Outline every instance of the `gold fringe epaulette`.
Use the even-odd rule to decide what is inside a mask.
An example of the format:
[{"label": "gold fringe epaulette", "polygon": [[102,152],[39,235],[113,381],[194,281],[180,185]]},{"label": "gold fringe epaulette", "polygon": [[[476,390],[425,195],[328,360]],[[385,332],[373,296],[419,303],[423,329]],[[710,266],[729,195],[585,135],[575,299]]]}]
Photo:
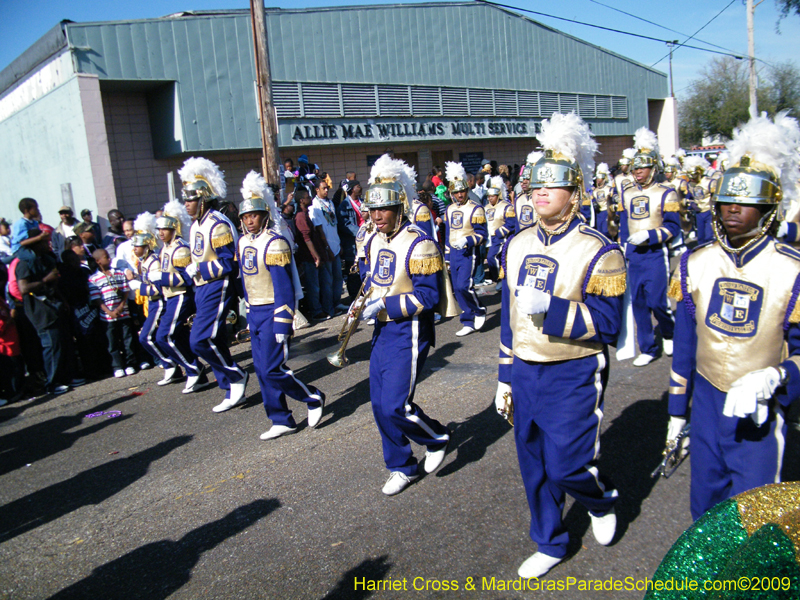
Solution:
[{"label": "gold fringe epaulette", "polygon": [[663,211],[666,212],[679,212],[681,207],[680,202],[666,202]]},{"label": "gold fringe epaulette", "polygon": [[504,266],[500,266],[498,273],[498,276],[501,280],[505,278]]},{"label": "gold fringe epaulette", "polygon": [[484,224],[487,222],[485,216],[474,216],[471,221],[472,224]]},{"label": "gold fringe epaulette", "polygon": [[678,302],[681,302],[683,299],[683,294],[681,286],[679,277],[673,277],[670,282],[667,295]]},{"label": "gold fringe epaulette", "polygon": [[431,217],[430,212],[422,212],[416,219],[416,221],[421,222],[426,222],[431,220]]},{"label": "gold fringe epaulette", "polygon": [[627,284],[626,274],[622,273],[617,275],[605,276],[592,275],[589,280],[586,290],[587,294],[601,295],[609,297],[622,296],[625,292]]},{"label": "gold fringe epaulette", "polygon": [[181,257],[174,256],[172,261],[174,266],[180,268],[184,268],[188,266],[192,261],[191,256]]},{"label": "gold fringe epaulette", "polygon": [[584,206],[588,206],[591,205],[592,200],[588,197],[585,197],[582,202],[583,207]]},{"label": "gold fringe epaulette", "polygon": [[276,253],[268,252],[265,257],[265,263],[269,266],[285,266],[291,263],[291,252],[284,252]]},{"label": "gold fringe epaulette", "polygon": [[507,218],[516,218],[516,214],[514,209],[512,207],[511,210],[506,214]]},{"label": "gold fringe epaulette", "polygon": [[411,275],[429,275],[441,271],[443,268],[443,263],[441,255],[437,255],[435,256],[420,258],[413,258],[409,260],[409,271]]},{"label": "gold fringe epaulette", "polygon": [[231,232],[225,234],[213,237],[212,236],[211,243],[213,248],[218,248],[228,244],[233,243],[234,239]]},{"label": "gold fringe epaulette", "polygon": [[795,324],[800,322],[800,301],[797,301],[789,317],[789,323]]}]

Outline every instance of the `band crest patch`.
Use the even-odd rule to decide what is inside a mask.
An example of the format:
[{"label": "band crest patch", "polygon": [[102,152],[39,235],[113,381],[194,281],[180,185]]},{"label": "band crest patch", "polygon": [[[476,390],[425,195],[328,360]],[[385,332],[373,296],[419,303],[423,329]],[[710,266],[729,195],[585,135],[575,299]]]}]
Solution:
[{"label": "band crest patch", "polygon": [[390,286],[394,280],[397,259],[395,254],[389,250],[385,249],[381,249],[377,255],[372,279],[375,284],[384,287]]},{"label": "band crest patch", "polygon": [[192,252],[193,255],[200,257],[204,254],[204,237],[200,232],[196,232],[195,234]]},{"label": "band crest patch", "polygon": [[551,258],[541,255],[530,255],[525,258],[520,269],[517,284],[518,287],[531,287],[552,294],[554,289],[556,276],[558,269],[558,263]]},{"label": "band crest patch", "polygon": [[520,224],[524,225],[533,223],[533,207],[526,205],[521,207],[519,219]]},{"label": "band crest patch", "polygon": [[645,219],[650,217],[650,209],[649,211],[650,204],[648,196],[639,196],[631,199],[631,207],[630,214],[632,219]]},{"label": "band crest patch", "polygon": [[464,213],[460,211],[454,211],[452,214],[451,227],[455,229],[460,229],[463,225],[463,221]]},{"label": "band crest patch", "polygon": [[764,292],[762,288],[754,284],[733,279],[721,278],[715,281],[706,319],[706,323],[709,327],[726,335],[737,337],[752,337],[757,333],[758,321],[763,301]]},{"label": "band crest patch", "polygon": [[257,252],[255,248],[251,247],[246,247],[242,254],[242,269],[244,274],[249,275],[254,275],[258,273],[257,256]]}]

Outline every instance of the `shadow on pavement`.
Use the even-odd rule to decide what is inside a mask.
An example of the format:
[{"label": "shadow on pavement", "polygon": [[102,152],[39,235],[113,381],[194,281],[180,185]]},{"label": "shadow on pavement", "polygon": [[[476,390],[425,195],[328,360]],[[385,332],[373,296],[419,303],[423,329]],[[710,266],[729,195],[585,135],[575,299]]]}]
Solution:
[{"label": "shadow on pavement", "polygon": [[[391,568],[391,563],[387,563],[388,556],[384,555],[374,559],[366,559],[354,568],[346,572],[341,578],[334,589],[324,596],[321,600],[359,600],[367,598],[373,595],[373,591],[365,589],[368,581],[382,581]],[[365,585],[356,590],[355,585],[356,580],[363,581]]]},{"label": "shadow on pavement", "polygon": [[0,454],[3,458],[0,462],[0,475],[6,474],[28,464],[32,464],[45,458],[69,448],[79,439],[127,419],[133,415],[124,415],[114,418],[98,417],[92,425],[73,432],[66,432],[84,423],[85,415],[107,410],[136,396],[131,393],[87,409],[83,409],[73,416],[60,416],[10,433],[0,437]]},{"label": "shadow on pavement", "polygon": [[53,600],[96,598],[129,600],[137,598],[158,599],[166,598],[178,590],[191,579],[191,572],[203,553],[212,549],[229,538],[239,533],[281,506],[277,499],[261,499],[240,507],[220,519],[201,526],[189,532],[178,541],[164,540],[147,544],[113,561],[99,567],[88,576],[51,597]]},{"label": "shadow on pavement", "polygon": [[451,434],[451,439],[448,451],[449,455],[457,451],[456,459],[442,467],[437,473],[437,477],[444,477],[456,472],[466,465],[478,461],[485,455],[487,448],[493,444],[511,430],[510,426],[495,410],[494,401],[488,407],[461,423],[452,423],[448,424]]},{"label": "shadow on pavement", "polygon": [[4,542],[44,524],[57,519],[84,506],[98,504],[111,497],[147,474],[150,464],[191,441],[192,436],[179,436],[164,441],[152,447],[127,457],[119,458],[81,473],[67,480],[60,482],[0,507],[0,543]]}]

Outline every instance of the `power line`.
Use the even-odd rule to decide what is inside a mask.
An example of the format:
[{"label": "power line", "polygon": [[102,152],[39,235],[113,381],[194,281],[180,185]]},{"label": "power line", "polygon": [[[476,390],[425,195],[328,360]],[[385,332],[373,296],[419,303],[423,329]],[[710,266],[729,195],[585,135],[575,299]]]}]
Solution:
[{"label": "power line", "polygon": [[[591,23],[588,23],[531,10],[490,1],[491,0],[477,0],[483,3],[520,12],[523,12],[563,21],[630,36],[666,44],[672,43],[672,41],[615,29]],[[729,52],[722,52],[700,47],[688,45],[684,43],[680,45],[686,48],[698,50],[710,53],[728,56],[738,59],[744,59],[742,55],[736,54]],[[736,1],[732,0],[731,4]]]},{"label": "power line", "polygon": [[678,49],[681,47],[690,47],[685,44],[692,39],[701,31],[722,14],[726,10],[737,1],[735,0],[731,0],[731,2],[727,5],[686,40],[684,43],[678,44],[674,50],[672,49],[663,57],[654,63],[651,67],[655,67],[659,63],[670,56],[673,51]]}]

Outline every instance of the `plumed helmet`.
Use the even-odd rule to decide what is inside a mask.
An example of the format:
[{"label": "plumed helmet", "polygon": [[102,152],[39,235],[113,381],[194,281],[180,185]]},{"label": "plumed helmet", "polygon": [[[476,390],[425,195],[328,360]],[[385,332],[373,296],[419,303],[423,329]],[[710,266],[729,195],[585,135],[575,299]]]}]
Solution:
[{"label": "plumed helmet", "polygon": [[243,199],[239,207],[239,217],[250,212],[265,212],[269,214],[269,207],[265,198],[268,187],[263,176],[254,171],[250,171],[243,181],[241,192]]},{"label": "plumed helmet", "polygon": [[370,172],[369,185],[364,204],[369,210],[401,205],[403,213],[407,215],[410,210],[411,198],[413,197],[416,178],[416,171],[402,160],[393,158],[387,154],[383,154],[373,165]]},{"label": "plumed helmet", "polygon": [[706,172],[710,166],[707,160],[703,156],[697,155],[687,155],[684,159],[683,164],[684,170],[689,176],[699,180]]},{"label": "plumed helmet", "polygon": [[658,140],[656,134],[646,128],[642,127],[635,132],[634,139],[634,146],[636,150],[633,160],[633,169],[644,168],[651,168],[655,171],[660,170],[661,163],[659,153]]},{"label": "plumed helmet", "polygon": [[178,172],[182,182],[183,188],[182,192],[184,200],[204,202],[226,197],[227,190],[224,175],[217,165],[208,159],[200,157],[191,157],[185,161],[184,165]]},{"label": "plumed helmet", "polygon": [[623,154],[619,161],[619,165],[629,165],[632,163],[633,159],[636,154],[636,150],[633,148],[628,148],[623,150]]},{"label": "plumed helmet", "polygon": [[462,164],[449,161],[445,163],[445,177],[448,182],[448,188],[451,193],[464,191],[468,191],[469,189],[467,182],[467,174]]},{"label": "plumed helmet", "polygon": [[544,150],[544,154],[532,167],[531,188],[565,187],[576,187],[583,190],[584,184],[584,173],[592,173],[594,169],[594,155],[598,147],[588,126],[574,111],[568,114],[554,113],[550,120],[545,119],[542,123],[541,132],[536,136]]},{"label": "plumed helmet", "polygon": [[132,237],[132,246],[147,247],[151,250],[157,248],[156,227],[156,216],[148,212],[144,212],[137,216],[133,223],[134,233]]},{"label": "plumed helmet", "polygon": [[186,238],[189,234],[191,224],[191,220],[183,203],[176,199],[168,202],[164,207],[162,216],[156,219],[156,229],[171,229],[175,230],[178,237]]}]

